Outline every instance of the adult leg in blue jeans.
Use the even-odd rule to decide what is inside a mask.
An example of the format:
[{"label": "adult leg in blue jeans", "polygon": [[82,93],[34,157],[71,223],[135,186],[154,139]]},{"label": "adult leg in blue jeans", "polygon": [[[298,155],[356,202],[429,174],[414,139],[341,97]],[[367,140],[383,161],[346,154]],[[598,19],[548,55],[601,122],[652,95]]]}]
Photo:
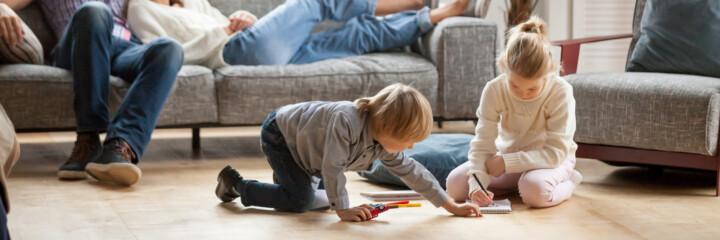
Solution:
[{"label": "adult leg in blue jeans", "polygon": [[240,196],[243,206],[256,206],[273,208],[281,211],[298,212],[305,212],[311,209],[315,203],[315,190],[309,177],[294,160],[280,131],[275,120],[275,112],[272,112],[262,125],[261,140],[261,145],[268,162],[273,170],[273,176],[275,183],[264,183],[253,180],[244,180],[239,173],[229,166],[225,167],[220,173],[218,177],[219,182],[216,191],[217,196],[224,202],[229,202]]},{"label": "adult leg in blue jeans", "polygon": [[327,59],[361,55],[365,53],[385,50],[410,45],[425,33],[433,28],[429,15],[430,9],[426,7],[418,11],[410,11],[402,12],[380,20],[371,15],[362,15],[347,21],[343,27],[328,30],[311,35],[289,61],[290,64],[304,64]]},{"label": "adult leg in blue jeans", "polygon": [[[298,51],[308,51],[307,45],[315,43],[316,39],[309,39],[311,28],[322,20],[346,21],[355,22],[355,26],[345,29],[345,33],[354,32],[361,30],[366,32],[360,36],[364,37],[363,42],[368,42],[368,38],[380,38],[384,44],[380,44],[376,47],[368,44],[356,44],[346,45],[325,43],[325,49],[314,45],[315,53],[328,55],[317,56],[318,59],[357,55],[369,52],[362,50],[370,48],[374,51],[383,50],[393,47],[406,45],[418,38],[421,34],[431,29],[432,25],[447,17],[462,15],[470,5],[468,0],[458,0],[441,8],[435,9],[431,11],[424,9],[417,12],[407,12],[400,14],[403,18],[417,20],[416,15],[422,15],[424,22],[413,25],[397,16],[381,21],[369,21],[377,13],[392,13],[406,8],[415,9],[421,5],[413,2],[398,4],[388,4],[388,0],[384,0],[380,3],[376,0],[345,1],[341,0],[290,0],[262,18],[256,23],[234,37],[223,47],[223,58],[229,65],[283,65],[291,63],[306,63],[313,59],[298,57]],[[403,37],[394,37],[388,36],[388,30],[392,31],[396,30],[402,31]],[[341,38],[334,40],[338,42],[347,41],[350,37],[337,35]],[[408,38],[407,31],[412,33],[420,31],[420,34],[410,34]],[[337,29],[327,30],[340,34]],[[367,23],[374,26],[362,26]],[[357,47],[354,49],[345,49],[348,47]],[[333,50],[342,51],[336,54]],[[390,36],[397,33],[391,32]]]},{"label": "adult leg in blue jeans", "polygon": [[[160,112],[176,78],[177,73],[182,65],[183,55],[181,47],[176,41],[168,39],[159,39],[146,45],[129,42],[112,36],[112,16],[108,7],[104,3],[90,2],[80,7],[74,15],[62,38],[53,52],[53,65],[73,71],[74,104],[77,120],[78,139],[68,162],[61,167],[58,174],[61,179],[82,179],[86,170],[97,179],[128,185],[134,184],[142,174],[136,165],[141,158],[148,143]],[[118,76],[131,83],[130,87],[114,118],[109,120],[108,96],[109,78],[110,74]],[[99,141],[98,133],[105,130],[108,134],[102,147]]]},{"label": "adult leg in blue jeans", "polygon": [[377,0],[357,0],[353,1],[341,0],[289,0],[276,8],[239,34],[234,37],[224,46],[223,53],[224,60],[231,65],[285,65],[303,43],[315,24],[327,19],[338,21],[345,21],[356,16],[364,14],[373,14]]}]

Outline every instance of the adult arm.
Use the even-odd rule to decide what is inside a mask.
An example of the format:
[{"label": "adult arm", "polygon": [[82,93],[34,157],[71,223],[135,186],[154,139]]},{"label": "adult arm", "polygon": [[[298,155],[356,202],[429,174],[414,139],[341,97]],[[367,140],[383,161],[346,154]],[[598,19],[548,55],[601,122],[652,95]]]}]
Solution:
[{"label": "adult arm", "polygon": [[32,0],[0,0],[0,4],[4,3],[5,4],[13,10],[16,11],[18,11],[24,8],[32,2]]}]

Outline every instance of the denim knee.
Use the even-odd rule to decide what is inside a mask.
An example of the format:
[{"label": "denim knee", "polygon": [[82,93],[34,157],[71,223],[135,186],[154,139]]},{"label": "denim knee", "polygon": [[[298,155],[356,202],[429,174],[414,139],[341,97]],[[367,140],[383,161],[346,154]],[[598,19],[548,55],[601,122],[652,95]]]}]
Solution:
[{"label": "denim knee", "polygon": [[314,191],[310,190],[312,191],[301,192],[299,196],[293,200],[295,200],[289,207],[286,211],[302,213],[306,212],[310,210],[311,210],[315,203],[315,198]]},{"label": "denim knee", "polygon": [[146,52],[146,56],[151,56],[155,61],[159,61],[162,65],[166,67],[175,68],[179,69],[182,65],[184,60],[184,53],[182,47],[176,40],[166,37],[162,37],[148,43],[148,48]]},{"label": "denim knee", "polygon": [[311,210],[314,205],[314,198],[311,199],[307,201],[301,201],[295,204],[293,211],[294,212],[303,213],[308,211]]},{"label": "denim knee", "polygon": [[108,6],[101,2],[87,2],[80,7],[74,14],[73,18],[77,32],[93,34],[96,33],[111,32],[113,28],[113,18],[110,10]]}]

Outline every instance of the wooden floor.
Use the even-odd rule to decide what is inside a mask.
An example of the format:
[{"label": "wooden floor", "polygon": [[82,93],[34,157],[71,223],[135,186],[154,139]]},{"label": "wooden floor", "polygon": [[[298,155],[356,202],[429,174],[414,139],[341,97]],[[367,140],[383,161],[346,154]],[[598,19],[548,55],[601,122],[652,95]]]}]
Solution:
[{"label": "wooden floor", "polygon": [[[213,194],[218,170],[229,164],[240,170],[246,178],[271,182],[271,171],[261,152],[258,142],[259,127],[203,129],[202,156],[194,156],[190,150],[190,129],[157,130],[142,162],[143,177],[138,184],[129,188],[103,184],[93,180],[71,181],[57,181],[56,171],[72,150],[74,132],[21,134],[22,156],[9,178],[11,209],[9,216],[9,229],[14,239],[347,239],[668,239],[720,239],[720,198],[714,197],[715,173],[677,170],[666,170],[661,174],[651,173],[643,167],[614,167],[595,160],[579,159],[576,167],[586,176],[572,199],[556,207],[544,209],[528,209],[517,196],[510,196],[514,213],[507,215],[486,215],[482,218],[467,218],[453,217],[442,209],[436,209],[424,200],[421,208],[390,210],[373,221],[358,223],[341,222],[333,212],[315,211],[302,214],[283,213],[261,208],[245,208],[239,203],[221,203]],[[355,173],[347,173],[351,203],[355,205],[369,202],[358,195],[362,191],[390,189],[366,182]],[[440,132],[472,132],[472,122],[448,123]]]}]

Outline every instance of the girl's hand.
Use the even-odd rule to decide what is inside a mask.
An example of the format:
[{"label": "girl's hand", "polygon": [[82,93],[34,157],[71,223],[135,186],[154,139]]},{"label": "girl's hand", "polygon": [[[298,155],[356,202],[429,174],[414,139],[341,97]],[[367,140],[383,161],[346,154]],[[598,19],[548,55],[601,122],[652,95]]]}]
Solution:
[{"label": "girl's hand", "polygon": [[341,210],[336,210],[336,214],[344,221],[354,221],[356,222],[369,220],[372,217],[370,211],[373,210],[373,207],[367,204],[364,204],[359,206],[347,209]]},{"label": "girl's hand", "polygon": [[470,216],[474,215],[478,217],[481,217],[482,215],[478,206],[474,204],[468,204],[466,203],[462,204],[458,204],[456,203],[451,199],[447,201],[441,206],[444,208],[449,212],[457,216],[469,217]]},{"label": "girl's hand", "polygon": [[494,198],[494,194],[491,192],[489,190],[487,195],[481,190],[476,190],[472,192],[471,197],[471,201],[479,206],[485,207],[490,205],[493,203],[492,199]]},{"label": "girl's hand", "polygon": [[485,162],[485,166],[488,172],[491,176],[498,177],[504,173],[505,173],[506,168],[505,167],[505,163],[503,157],[500,155],[496,155],[489,159]]}]

